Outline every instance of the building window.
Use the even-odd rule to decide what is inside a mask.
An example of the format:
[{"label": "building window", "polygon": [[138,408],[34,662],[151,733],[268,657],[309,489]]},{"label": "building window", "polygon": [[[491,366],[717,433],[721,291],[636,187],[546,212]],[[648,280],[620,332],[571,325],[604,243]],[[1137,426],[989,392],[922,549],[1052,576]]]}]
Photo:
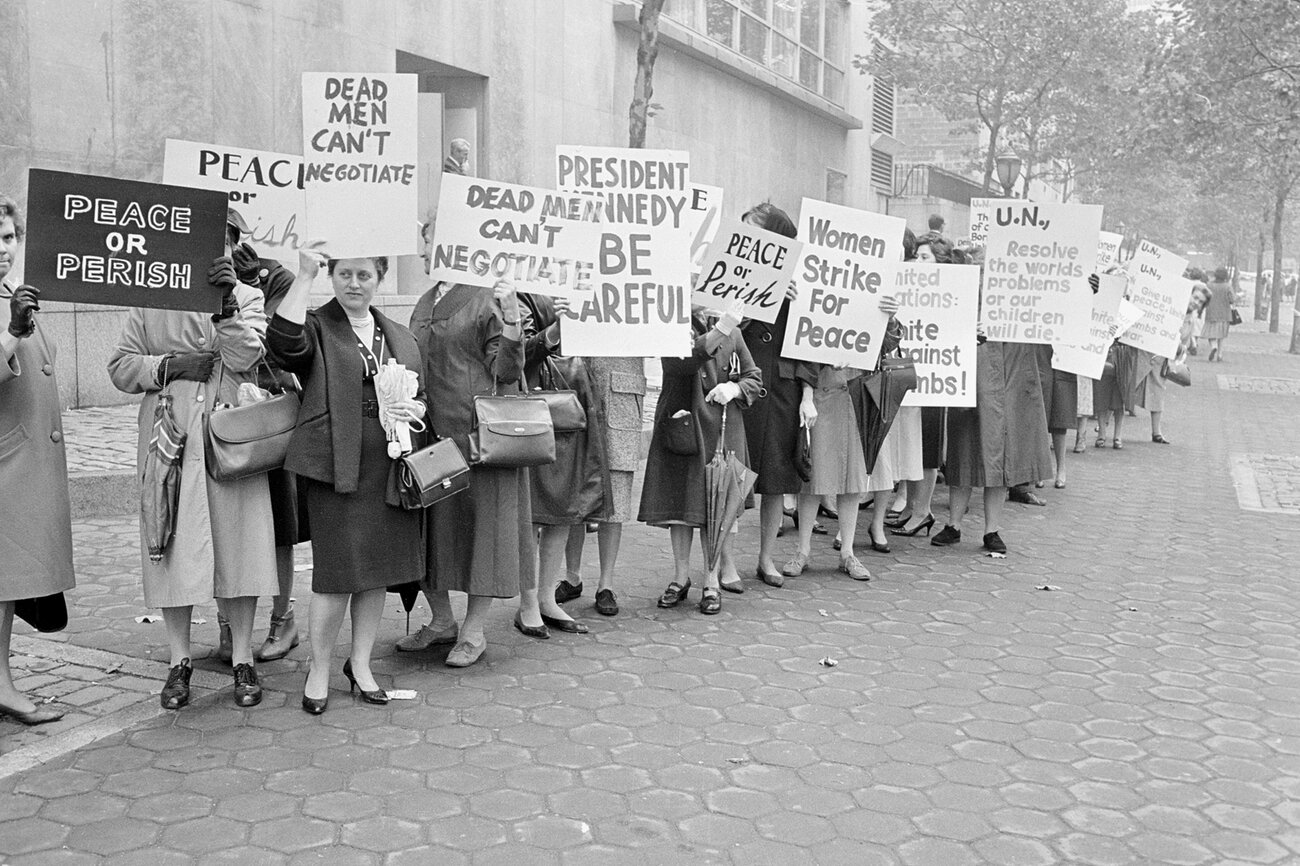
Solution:
[{"label": "building window", "polygon": [[770,70],[839,106],[845,103],[848,0],[666,0],[664,14]]},{"label": "building window", "polygon": [[872,148],[871,153],[871,177],[872,185],[878,190],[887,195],[892,195],[893,191],[894,172],[893,157],[889,154]]},{"label": "building window", "polygon": [[847,204],[847,187],[848,175],[844,172],[829,167],[826,171],[826,186],[825,201],[834,204]]},{"label": "building window", "polygon": [[[884,73],[874,75],[873,82],[871,132],[878,134],[893,136],[895,130],[896,88],[892,77]],[[875,48],[877,57],[883,52],[883,48],[878,42]]]}]

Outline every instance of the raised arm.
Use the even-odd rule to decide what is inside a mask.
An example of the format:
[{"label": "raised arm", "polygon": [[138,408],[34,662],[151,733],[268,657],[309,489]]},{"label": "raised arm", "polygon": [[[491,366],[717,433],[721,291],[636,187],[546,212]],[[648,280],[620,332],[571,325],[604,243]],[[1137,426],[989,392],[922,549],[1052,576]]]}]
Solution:
[{"label": "raised arm", "polygon": [[288,291],[281,300],[268,330],[268,345],[273,361],[283,369],[302,375],[310,370],[316,349],[312,328],[304,328],[311,285],[328,258],[321,250],[323,242],[317,241],[307,245],[299,253],[299,271]]}]

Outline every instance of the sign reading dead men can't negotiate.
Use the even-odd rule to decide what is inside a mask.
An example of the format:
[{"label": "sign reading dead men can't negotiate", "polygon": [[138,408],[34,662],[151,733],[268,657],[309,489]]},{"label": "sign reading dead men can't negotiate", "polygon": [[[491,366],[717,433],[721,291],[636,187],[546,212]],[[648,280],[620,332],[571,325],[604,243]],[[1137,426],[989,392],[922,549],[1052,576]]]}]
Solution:
[{"label": "sign reading dead men can't negotiate", "polygon": [[1070,343],[1079,345],[1087,340],[1092,307],[1092,294],[1088,278],[1095,270],[1102,206],[1002,201],[993,206],[985,260],[982,316],[989,340],[1038,344]]},{"label": "sign reading dead men can't negotiate", "polygon": [[979,298],[979,269],[973,266],[911,262],[898,264],[891,292],[899,302],[898,320],[904,329],[899,350],[915,364],[918,385],[904,396],[903,406],[970,407],[975,405],[977,326]]},{"label": "sign reading dead men can't negotiate", "polygon": [[798,296],[792,304],[782,355],[788,358],[865,369],[875,368],[888,318],[879,308],[879,297],[893,290],[894,264],[901,261],[905,220],[806,198],[802,201],[798,225],[804,242],[795,274]]},{"label": "sign reading dead men can't negotiate", "polygon": [[417,223],[420,218],[416,169],[418,162],[418,75],[394,73],[330,73],[303,72],[304,183],[308,221],[314,239],[325,240],[328,254],[338,257],[417,254],[419,250]]},{"label": "sign reading dead men can't negotiate", "polygon": [[1052,368],[1094,379],[1101,379],[1109,348],[1120,331],[1117,318],[1128,280],[1121,274],[1102,274],[1098,277],[1099,289],[1093,296],[1093,307],[1088,341],[1082,345],[1064,344],[1053,344]]},{"label": "sign reading dead men can't negotiate", "polygon": [[797,265],[802,244],[795,240],[733,218],[723,223],[704,257],[691,302],[713,310],[724,310],[737,300],[743,301],[745,317],[769,323],[775,322]]},{"label": "sign reading dead men can't negotiate", "polygon": [[566,355],[633,357],[685,357],[692,351],[690,296],[690,249],[700,216],[692,213],[688,155],[683,151],[563,146],[557,146],[557,186],[560,190],[586,194],[598,200],[601,230],[592,298],[571,309],[561,320],[562,349]]},{"label": "sign reading dead men can't negotiate", "polygon": [[163,183],[228,193],[230,205],[237,209],[250,227],[249,241],[260,256],[275,259],[297,270],[299,249],[307,242],[302,156],[167,138],[165,145],[163,175]]},{"label": "sign reading dead men can't negotiate", "polygon": [[41,289],[42,299],[121,306],[212,312],[220,311],[222,291],[208,285],[207,274],[213,259],[223,254],[228,196],[219,192],[38,169],[29,170],[28,233],[25,280]]},{"label": "sign reading dead men can't negotiate", "polygon": [[1120,338],[1121,342],[1164,358],[1173,358],[1180,343],[1180,332],[1194,283],[1182,276],[1187,266],[1187,260],[1146,241],[1141,241],[1136,253],[1127,266],[1131,281],[1129,299],[1143,311],[1143,318],[1127,330]]},{"label": "sign reading dead men can't negotiate", "polygon": [[520,291],[584,301],[591,296],[590,280],[600,242],[599,201],[587,196],[490,181],[448,173],[442,179],[429,273],[433,279],[479,286],[492,286],[500,278],[509,278]]}]

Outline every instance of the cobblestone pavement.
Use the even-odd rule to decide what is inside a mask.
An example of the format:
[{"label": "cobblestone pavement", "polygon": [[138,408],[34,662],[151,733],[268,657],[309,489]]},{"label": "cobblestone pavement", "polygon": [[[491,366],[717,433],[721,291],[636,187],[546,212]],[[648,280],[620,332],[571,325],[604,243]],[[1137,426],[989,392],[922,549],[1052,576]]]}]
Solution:
[{"label": "cobblestone pavement", "polygon": [[134,472],[136,463],[138,403],[113,407],[80,409],[64,413],[63,419],[68,465],[70,475],[95,472]]},{"label": "cobblestone pavement", "polygon": [[[136,529],[130,519],[87,520],[76,525],[79,578],[68,632],[14,638],[24,685],[71,706],[70,719],[40,730],[0,721],[0,852],[3,863],[540,863],[1151,864],[1288,863],[1300,861],[1300,602],[1295,586],[1300,534],[1296,516],[1240,509],[1231,454],[1295,456],[1300,415],[1295,397],[1228,390],[1208,384],[1216,374],[1300,379],[1300,359],[1285,355],[1286,340],[1247,328],[1233,330],[1225,365],[1192,360],[1194,387],[1173,392],[1164,427],[1174,446],[1150,444],[1145,416],[1126,420],[1126,448],[1070,455],[1068,489],[1043,491],[1048,507],[1008,506],[1003,535],[1012,551],[1004,561],[982,557],[971,541],[947,550],[896,537],[891,555],[859,552],[877,577],[865,585],[837,575],[828,537],[816,536],[812,569],[777,590],[747,579],[747,594],[726,597],[716,618],[653,605],[671,573],[666,532],[629,526],[620,571],[620,617],[594,616],[595,550],[588,551],[588,596],[569,605],[593,633],[532,642],[509,627],[511,605],[496,605],[485,660],[463,671],[442,666],[445,649],[411,657],[390,652],[406,625],[394,599],[382,626],[375,668],[382,684],[418,690],[418,699],[375,708],[350,699],[337,672],[328,713],[311,718],[298,709],[306,647],[261,669],[269,690],[262,706],[241,711],[230,700],[228,675],[211,659],[198,660],[198,701],[178,714],[156,709],[166,655],[161,624],[140,623]],[[212,647],[214,612],[197,611],[196,638]],[[738,550],[754,550],[753,515],[740,534]]]}]

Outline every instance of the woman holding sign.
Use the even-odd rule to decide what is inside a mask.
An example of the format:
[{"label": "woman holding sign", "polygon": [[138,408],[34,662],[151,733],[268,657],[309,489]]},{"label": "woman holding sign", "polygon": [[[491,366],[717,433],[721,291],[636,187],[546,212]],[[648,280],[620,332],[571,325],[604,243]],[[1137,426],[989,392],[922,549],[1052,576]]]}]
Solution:
[{"label": "woman holding sign", "polygon": [[39,291],[31,286],[15,287],[4,281],[12,267],[25,232],[24,220],[14,200],[0,193],[0,317],[8,313],[8,321],[0,321],[0,455],[0,526],[0,684],[0,713],[28,726],[58,721],[64,712],[39,705],[15,688],[9,664],[12,627],[16,609],[33,599],[37,605],[50,595],[62,605],[62,593],[74,587],[72,534],[65,451],[60,418],[60,400],[54,373],[54,343],[37,323]]},{"label": "woman holding sign", "polygon": [[[689,358],[662,358],[663,380],[645,472],[639,519],[647,524],[669,528],[676,574],[658,601],[658,607],[671,608],[685,600],[691,586],[690,553],[694,529],[706,526],[705,466],[717,447],[725,414],[725,449],[734,452],[744,465],[749,465],[744,416],[738,409],[751,406],[761,393],[762,379],[738,327],[742,318],[738,305],[715,321],[706,320],[697,307],[692,319],[694,350]],[[718,567],[707,571],[699,610],[706,615],[720,612],[719,582],[723,574],[729,582],[739,580],[732,550],[734,534],[724,532]]]},{"label": "woman holding sign", "polygon": [[143,590],[146,606],[162,608],[171,655],[171,669],[159,700],[165,709],[179,709],[190,701],[192,606],[217,598],[232,628],[235,701],[240,706],[255,706],[263,697],[250,650],[257,597],[277,594],[272,511],[265,473],[219,483],[206,472],[204,417],[219,403],[237,405],[240,384],[257,382],[256,370],[265,355],[263,342],[267,326],[261,291],[238,282],[230,255],[215,260],[208,274],[209,283],[224,290],[223,307],[219,314],[134,308],[129,311],[118,345],[108,363],[109,376],[119,391],[144,394],[139,413],[138,465],[143,473],[153,430],[156,406],[166,396],[177,425],[189,440],[183,454],[174,538],[162,553],[150,554],[142,525]]}]

